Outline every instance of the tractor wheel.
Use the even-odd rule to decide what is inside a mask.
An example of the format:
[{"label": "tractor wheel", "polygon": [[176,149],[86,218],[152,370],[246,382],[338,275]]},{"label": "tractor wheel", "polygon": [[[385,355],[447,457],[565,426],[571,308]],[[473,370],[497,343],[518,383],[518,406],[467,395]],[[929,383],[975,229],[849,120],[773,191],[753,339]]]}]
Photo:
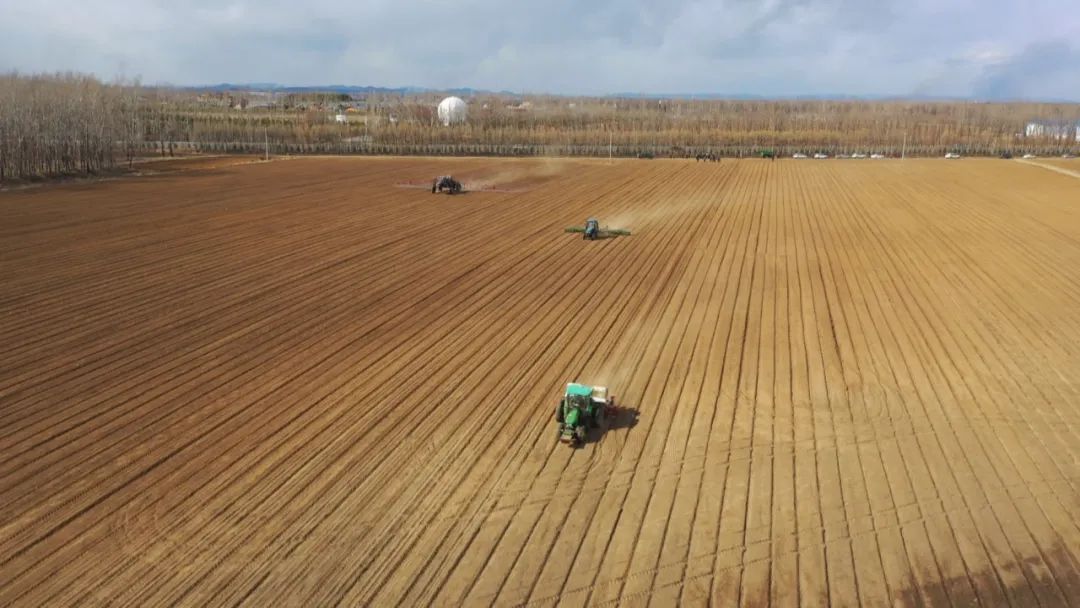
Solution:
[{"label": "tractor wheel", "polygon": [[561,424],[564,420],[563,405],[560,401],[556,408],[555,415],[555,420]]},{"label": "tractor wheel", "polygon": [[579,445],[584,444],[586,440],[587,435],[587,431],[584,425],[578,426],[575,430],[575,437]]},{"label": "tractor wheel", "polygon": [[605,422],[605,413],[606,406],[602,406],[597,409],[595,416],[595,427],[600,429],[604,428]]}]

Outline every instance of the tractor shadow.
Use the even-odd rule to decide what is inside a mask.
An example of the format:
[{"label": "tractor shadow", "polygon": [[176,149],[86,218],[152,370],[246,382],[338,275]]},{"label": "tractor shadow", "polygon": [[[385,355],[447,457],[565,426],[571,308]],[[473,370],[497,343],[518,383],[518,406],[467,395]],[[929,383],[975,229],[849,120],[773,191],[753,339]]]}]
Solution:
[{"label": "tractor shadow", "polygon": [[580,445],[574,446],[577,449],[583,449],[587,444],[599,443],[609,432],[625,429],[629,429],[637,425],[639,412],[636,408],[618,406],[617,411],[614,415],[606,418],[603,425],[598,428],[589,429],[585,443]]},{"label": "tractor shadow", "polygon": [[618,406],[617,411],[614,416],[609,417],[605,422],[605,431],[610,431],[633,428],[637,424],[639,413],[638,409],[630,407]]}]

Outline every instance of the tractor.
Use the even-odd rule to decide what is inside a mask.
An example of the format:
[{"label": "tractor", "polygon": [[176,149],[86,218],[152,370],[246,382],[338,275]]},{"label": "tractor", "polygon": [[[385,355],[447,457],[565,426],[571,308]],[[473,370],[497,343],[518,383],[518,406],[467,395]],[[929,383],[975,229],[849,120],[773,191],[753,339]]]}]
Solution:
[{"label": "tractor", "polygon": [[606,418],[614,416],[617,412],[614,397],[608,395],[606,387],[590,386],[572,382],[567,385],[564,395],[560,400],[555,410],[555,419],[558,424],[558,440],[576,447],[585,444],[589,429],[597,429],[603,426]]},{"label": "tractor", "polygon": [[451,195],[461,193],[463,190],[462,184],[451,176],[450,175],[436,177],[432,184],[432,193],[442,192],[444,191]]},{"label": "tractor", "polygon": [[594,240],[616,236],[630,236],[630,230],[606,228],[602,228],[596,218],[588,218],[585,223],[584,227],[577,226],[573,227],[569,227],[565,229],[565,233],[582,233],[585,240]]}]

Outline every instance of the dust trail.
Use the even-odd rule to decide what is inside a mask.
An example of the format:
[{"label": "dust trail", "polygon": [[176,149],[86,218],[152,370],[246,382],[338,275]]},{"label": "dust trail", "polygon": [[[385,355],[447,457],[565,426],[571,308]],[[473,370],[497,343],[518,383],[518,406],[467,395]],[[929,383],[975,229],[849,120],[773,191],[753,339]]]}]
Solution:
[{"label": "dust trail", "polygon": [[629,385],[633,369],[625,368],[609,364],[605,364],[599,372],[592,374],[585,374],[579,381],[591,386],[604,386],[608,388],[609,392],[609,396],[620,396],[622,390]]},{"label": "dust trail", "polygon": [[634,211],[620,211],[613,215],[600,218],[602,227],[612,229],[624,229],[634,231],[634,226],[638,225],[639,213]]},{"label": "dust trail", "polygon": [[496,188],[501,185],[530,179],[552,177],[564,172],[568,163],[567,159],[553,158],[545,158],[538,162],[528,161],[528,165],[507,168],[499,170],[492,174],[464,180],[463,185],[469,190],[479,190]]},{"label": "dust trail", "polygon": [[614,229],[626,229],[632,232],[638,231],[643,227],[675,216],[682,215],[721,204],[720,199],[701,196],[675,200],[665,200],[644,208],[620,210],[611,215],[598,218],[602,227]]}]

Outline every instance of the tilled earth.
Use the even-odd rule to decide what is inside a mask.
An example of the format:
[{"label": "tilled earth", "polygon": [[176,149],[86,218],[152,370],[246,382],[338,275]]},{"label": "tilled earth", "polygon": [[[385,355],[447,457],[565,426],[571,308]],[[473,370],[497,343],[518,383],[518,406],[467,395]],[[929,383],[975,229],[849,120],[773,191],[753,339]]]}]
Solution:
[{"label": "tilled earth", "polygon": [[[310,158],[266,163],[197,165],[182,173],[0,193],[0,605],[539,605],[807,605],[1058,606],[1080,601],[1080,180],[1027,165],[996,160],[822,161],[575,161]],[[552,413],[566,381],[608,385],[622,406],[619,416],[580,450],[558,444]],[[490,189],[454,197],[401,186],[447,173]],[[591,242],[562,230],[591,216],[634,235]]]}]

